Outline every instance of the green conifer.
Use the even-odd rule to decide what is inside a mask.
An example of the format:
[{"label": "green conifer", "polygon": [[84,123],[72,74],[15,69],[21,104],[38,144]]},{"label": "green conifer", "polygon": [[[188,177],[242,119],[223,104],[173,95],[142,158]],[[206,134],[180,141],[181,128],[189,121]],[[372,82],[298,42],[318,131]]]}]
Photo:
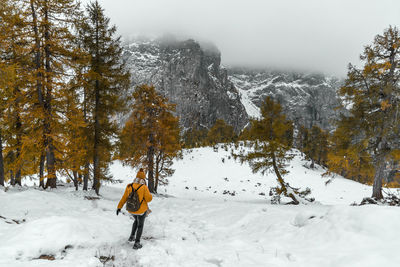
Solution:
[{"label": "green conifer", "polygon": [[84,115],[86,122],[91,131],[88,135],[93,139],[87,141],[89,145],[87,147],[88,151],[85,155],[92,155],[93,169],[93,189],[99,194],[100,182],[101,179],[108,179],[107,175],[107,169],[112,157],[113,146],[109,138],[118,133],[118,128],[114,117],[119,112],[125,111],[126,103],[126,92],[130,85],[130,74],[126,69],[122,57],[122,50],[120,37],[115,37],[116,31],[116,26],[110,26],[110,19],[105,16],[104,11],[98,2],[98,0],[89,4],[86,9],[88,16],[86,22],[81,25],[82,29],[80,31],[83,42],[83,48],[89,55],[89,62],[84,91],[85,104],[84,111]]}]

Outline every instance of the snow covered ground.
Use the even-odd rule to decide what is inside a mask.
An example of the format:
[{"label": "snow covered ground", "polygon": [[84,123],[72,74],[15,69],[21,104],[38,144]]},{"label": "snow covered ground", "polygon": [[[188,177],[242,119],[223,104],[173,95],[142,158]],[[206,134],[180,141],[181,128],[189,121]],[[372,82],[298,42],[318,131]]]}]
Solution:
[{"label": "snow covered ground", "polygon": [[[217,153],[211,148],[201,148],[185,152],[184,159],[175,163],[176,172],[170,179],[170,185],[160,188],[160,195],[155,197],[150,206],[153,212],[146,220],[142,241],[143,248],[135,252],[127,241],[132,221],[126,213],[115,216],[116,207],[126,185],[135,176],[135,171],[116,162],[111,169],[115,178],[122,179],[124,183],[102,186],[100,199],[89,200],[93,193],[76,192],[70,185],[61,186],[57,189],[44,191],[34,188],[10,189],[6,192],[0,190],[0,266],[103,266],[101,260],[111,259],[104,266],[305,266],[309,267],[358,266],[399,266],[400,258],[397,245],[399,238],[400,213],[397,207],[367,206],[349,206],[371,193],[370,187],[338,177],[329,185],[325,185],[326,178],[321,178],[322,169],[310,170],[302,165],[310,164],[297,155],[289,167],[290,173],[286,178],[292,186],[310,187],[318,203],[310,205],[289,206],[269,204],[269,187],[275,185],[274,175],[263,176],[252,173],[249,167],[234,161],[230,155],[230,149],[219,148]],[[42,255],[51,255],[55,257],[54,261],[38,259]]]}]

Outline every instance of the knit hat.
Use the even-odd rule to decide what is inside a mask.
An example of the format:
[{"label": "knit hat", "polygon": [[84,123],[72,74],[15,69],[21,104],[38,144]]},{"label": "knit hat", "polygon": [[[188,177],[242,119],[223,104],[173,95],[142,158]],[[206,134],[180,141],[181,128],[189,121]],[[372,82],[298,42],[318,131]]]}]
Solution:
[{"label": "knit hat", "polygon": [[146,177],[145,173],[144,172],[143,168],[140,168],[139,172],[137,173],[136,178],[145,179]]}]

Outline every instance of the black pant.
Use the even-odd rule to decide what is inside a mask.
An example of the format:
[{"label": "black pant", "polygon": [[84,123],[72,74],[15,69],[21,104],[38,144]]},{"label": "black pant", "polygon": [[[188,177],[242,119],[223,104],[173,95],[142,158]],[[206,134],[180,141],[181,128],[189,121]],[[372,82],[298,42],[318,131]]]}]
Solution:
[{"label": "black pant", "polygon": [[134,215],[134,220],[135,218],[132,228],[131,237],[133,238],[135,235],[135,231],[136,233],[135,243],[136,242],[140,242],[140,240],[142,233],[144,225],[145,217],[146,217],[146,213],[142,215]]}]

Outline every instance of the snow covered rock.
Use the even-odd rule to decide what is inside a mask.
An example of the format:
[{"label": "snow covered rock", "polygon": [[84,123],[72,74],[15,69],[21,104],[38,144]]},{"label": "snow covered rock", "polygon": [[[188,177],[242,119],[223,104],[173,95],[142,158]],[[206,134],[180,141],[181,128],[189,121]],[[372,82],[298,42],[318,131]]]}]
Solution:
[{"label": "snow covered rock", "polygon": [[339,79],[321,74],[313,74],[297,72],[271,70],[265,69],[258,70],[247,68],[226,67],[221,66],[221,52],[212,44],[199,42],[192,40],[179,41],[173,37],[155,39],[136,39],[125,46],[124,57],[127,61],[127,65],[132,75],[133,85],[146,83],[155,85],[157,90],[161,92],[177,105],[177,113],[180,117],[181,123],[184,128],[199,127],[209,128],[214,124],[216,119],[223,119],[238,131],[248,124],[248,117],[260,117],[259,109],[266,96],[270,96],[279,101],[290,119],[308,127],[313,123],[325,129],[332,129],[331,120],[339,113],[335,109],[339,104],[336,93],[341,83]]},{"label": "snow covered rock", "polygon": [[155,40],[139,40],[132,42],[125,47],[124,57],[127,61],[127,65],[132,75],[133,85],[138,85],[144,83],[153,84],[159,92],[163,93],[171,102],[177,104],[177,114],[180,118],[180,123],[184,128],[201,127],[209,128],[215,123],[216,119],[223,119],[238,132],[248,123],[248,117],[237,90],[227,77],[227,70],[221,67],[221,54],[215,46],[209,44],[201,45],[193,40],[179,41],[172,39],[157,39]]},{"label": "snow covered rock", "polygon": [[294,121],[307,127],[311,127],[312,123],[319,125],[322,129],[331,129],[332,125],[331,121],[339,113],[335,109],[339,103],[336,92],[340,86],[341,81],[334,77],[326,76],[322,74],[309,74],[305,73],[264,69],[230,68],[228,72],[228,76],[240,93],[242,101],[250,117],[259,117],[260,113],[259,109],[265,97],[270,96],[279,101],[288,117]]}]

